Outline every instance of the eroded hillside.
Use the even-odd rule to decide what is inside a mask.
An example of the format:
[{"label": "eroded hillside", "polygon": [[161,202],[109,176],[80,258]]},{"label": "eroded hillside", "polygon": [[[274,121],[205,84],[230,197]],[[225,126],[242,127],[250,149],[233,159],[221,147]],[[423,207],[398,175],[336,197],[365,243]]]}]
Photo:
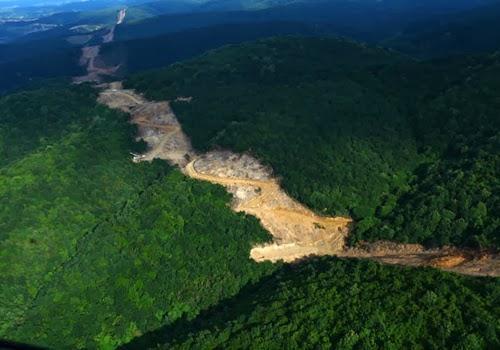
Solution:
[{"label": "eroded hillside", "polygon": [[[430,266],[465,274],[500,276],[500,261],[497,255],[491,254],[461,251],[457,249],[447,248],[426,250],[424,246],[381,242],[353,248],[347,247],[345,242],[352,220],[346,217],[331,217],[319,216],[286,194],[270,169],[248,154],[237,154],[226,151],[212,151],[199,155],[194,152],[188,139],[167,102],[151,102],[131,90],[123,90],[120,83],[112,85],[101,93],[99,101],[113,108],[118,108],[131,114],[131,121],[139,127],[139,137],[148,143],[149,149],[146,153],[134,156],[134,161],[150,161],[155,158],[163,159],[180,167],[184,174],[196,179],[222,185],[233,195],[232,209],[256,216],[273,237],[273,244],[255,246],[250,253],[250,257],[257,261],[282,261],[291,262],[312,255],[334,255],[343,257],[372,259],[389,264],[417,266]],[[190,103],[191,98],[180,98],[185,103]]]}]

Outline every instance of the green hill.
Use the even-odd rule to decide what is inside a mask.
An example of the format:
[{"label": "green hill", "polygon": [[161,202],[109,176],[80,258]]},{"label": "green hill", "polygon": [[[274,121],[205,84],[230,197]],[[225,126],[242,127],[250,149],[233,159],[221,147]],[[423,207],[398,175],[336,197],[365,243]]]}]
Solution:
[{"label": "green hill", "polygon": [[173,66],[163,71],[140,74],[131,78],[126,85],[145,92],[150,98],[169,99],[175,96],[194,96],[193,102],[187,105],[173,104],[185,130],[191,137],[195,147],[205,150],[215,146],[230,148],[238,152],[249,151],[272,166],[278,176],[282,176],[285,189],[301,201],[326,214],[346,214],[351,210],[362,211],[374,205],[381,192],[399,184],[414,165],[417,152],[415,143],[411,139],[410,128],[404,115],[387,95],[381,81],[368,71],[372,68],[385,63],[396,62],[403,59],[386,51],[361,46],[356,43],[334,39],[277,38],[239,46],[234,46],[211,52],[197,59]]},{"label": "green hill", "polygon": [[[414,121],[416,136],[423,153],[430,154],[432,149],[439,157],[424,162],[415,172],[407,191],[403,192],[397,201],[393,195],[387,195],[384,202],[377,210],[377,218],[373,221],[359,223],[361,228],[358,232],[362,238],[374,236],[390,240],[395,239],[400,241],[423,242],[429,245],[463,245],[487,247],[500,247],[500,239],[498,232],[500,225],[500,198],[496,194],[500,188],[500,119],[498,115],[500,104],[495,92],[500,88],[500,63],[497,56],[491,56],[475,63],[471,61],[466,63],[466,73],[461,83],[455,84],[444,92],[422,104]],[[365,229],[372,225],[368,232],[362,233]]]},{"label": "green hill", "polygon": [[[196,148],[204,150],[214,147],[229,148],[238,152],[250,152],[273,167],[289,194],[321,213],[333,215],[352,215],[358,222],[357,231],[353,238],[371,240],[386,238],[437,245],[446,244],[479,244],[493,247],[499,243],[494,232],[498,229],[497,196],[490,196],[498,186],[498,166],[486,170],[481,166],[470,169],[468,163],[497,164],[496,143],[489,137],[498,137],[495,91],[497,83],[496,58],[452,60],[421,63],[403,58],[392,52],[337,39],[277,38],[213,51],[193,60],[162,70],[135,75],[126,84],[145,93],[148,97],[161,100],[184,96],[193,96],[191,104],[173,104],[177,114]],[[428,226],[432,211],[401,219],[398,211],[422,210],[420,204],[433,198],[433,190],[427,191],[418,188],[431,179],[417,176],[429,165],[448,194],[427,209],[454,213],[434,218],[435,222]],[[467,158],[457,162],[449,148],[455,147],[458,139],[471,144],[490,144],[477,159],[474,152],[465,153]],[[447,164],[470,175],[463,180],[450,181]],[[462,205],[455,205],[453,194],[457,192],[472,199]],[[389,216],[391,230],[380,230],[377,225]],[[427,193],[428,197],[417,199],[417,194]],[[476,194],[475,186],[485,189]],[[413,231],[407,229],[408,224],[416,227]],[[404,210],[402,203],[412,203]],[[481,77],[490,79],[484,85]],[[463,189],[464,181],[470,185]]]},{"label": "green hill", "polygon": [[239,295],[205,312],[194,321],[182,320],[173,325],[148,334],[121,348],[126,349],[237,349],[245,348],[268,349],[298,348],[305,349],[399,349],[403,348],[412,349],[493,349],[500,346],[498,317],[500,310],[498,306],[500,287],[499,279],[473,279],[426,269],[418,270],[384,266],[369,262],[345,261],[332,258],[314,259],[298,265],[288,265],[269,278],[264,278],[260,283],[244,289]]},{"label": "green hill", "polygon": [[129,151],[140,149],[133,141],[135,130],[127,121],[127,116],[96,104],[96,92],[88,87],[61,86],[10,95],[0,98],[0,151],[8,157],[0,166],[0,202],[8,205],[0,206],[0,292],[1,305],[0,337],[31,344],[57,348],[109,348],[122,344],[143,333],[173,322],[182,316],[194,317],[202,310],[236,294],[242,286],[259,278],[278,267],[249,261],[249,251],[254,244],[268,240],[268,235],[253,218],[235,214],[228,208],[229,196],[221,187],[189,180],[162,162],[135,164],[131,161]]},{"label": "green hill", "polygon": [[[44,87],[0,97],[0,204],[0,237],[0,338],[52,348],[242,348],[368,348],[495,349],[499,347],[499,279],[463,277],[429,269],[390,267],[370,262],[330,258],[312,259],[289,265],[253,262],[249,257],[250,247],[271,239],[255,218],[231,211],[229,195],[222,187],[191,180],[161,161],[133,164],[130,153],[144,151],[145,144],[133,142],[136,131],[124,114],[96,104],[97,91],[89,87],[46,83]],[[124,83],[153,99],[174,101],[177,96],[193,96],[191,103],[171,103],[182,125],[197,149],[228,148],[238,152],[250,152],[274,169],[289,194],[322,214],[351,214],[356,222],[351,241],[387,239],[428,244],[498,248],[500,169],[499,103],[500,65],[499,55],[468,57],[419,62],[391,51],[337,38],[280,37],[225,47],[163,69],[136,74]]]},{"label": "green hill", "polygon": [[215,49],[225,45],[233,44],[281,35],[305,35],[316,36],[328,31],[328,28],[310,26],[302,23],[288,22],[247,23],[219,25],[187,30],[149,38],[144,38],[132,40],[120,41],[103,45],[100,52],[100,59],[108,66],[120,66],[119,74],[123,75],[148,69],[164,67],[176,62],[195,57],[209,50]]}]

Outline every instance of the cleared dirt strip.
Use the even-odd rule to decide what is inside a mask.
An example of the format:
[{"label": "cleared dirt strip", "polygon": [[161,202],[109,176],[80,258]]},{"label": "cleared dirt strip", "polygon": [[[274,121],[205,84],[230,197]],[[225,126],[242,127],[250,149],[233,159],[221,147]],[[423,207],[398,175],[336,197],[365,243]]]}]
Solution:
[{"label": "cleared dirt strip", "polygon": [[[233,196],[232,209],[238,212],[244,212],[258,218],[264,228],[270,232],[273,237],[273,243],[254,247],[249,256],[256,261],[279,261],[292,262],[314,255],[332,255],[340,257],[370,259],[386,264],[414,266],[428,266],[463,274],[482,276],[500,276],[500,259],[498,255],[485,252],[467,251],[449,247],[438,249],[427,249],[417,244],[401,244],[389,242],[364,243],[354,248],[347,247],[345,242],[352,224],[352,219],[344,217],[328,217],[320,216],[287,195],[283,190],[271,171],[249,155],[241,155],[226,151],[213,151],[200,155],[194,151],[188,138],[184,133],[168,102],[156,102],[148,101],[131,90],[123,90],[120,83],[113,83],[100,94],[99,100],[108,106],[130,113],[132,123],[137,124],[139,131],[138,139],[142,139],[148,143],[149,149],[145,154],[134,156],[134,161],[150,161],[156,158],[163,159],[180,168],[187,176],[202,181],[206,181],[224,186]],[[180,100],[189,103],[191,97]]]}]

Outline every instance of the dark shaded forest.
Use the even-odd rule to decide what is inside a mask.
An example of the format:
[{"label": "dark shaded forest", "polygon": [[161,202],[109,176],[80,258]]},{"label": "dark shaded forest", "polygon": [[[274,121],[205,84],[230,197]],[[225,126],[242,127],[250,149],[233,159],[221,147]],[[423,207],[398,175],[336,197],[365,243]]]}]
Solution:
[{"label": "dark shaded forest", "polygon": [[500,5],[497,1],[493,3],[466,11],[432,17],[409,24],[403,31],[382,41],[383,45],[389,46],[412,55],[424,57],[434,56],[432,57],[493,52],[499,49],[500,39],[500,24],[497,20],[500,16]]},{"label": "dark shaded forest", "polygon": [[74,47],[68,43],[62,35],[54,34],[54,37],[43,38],[39,40],[20,40],[17,42],[6,44],[0,44],[0,95],[21,88],[28,86],[41,80],[58,77],[59,78],[81,75],[85,70],[78,64],[81,52],[80,47]]},{"label": "dark shaded forest", "polygon": [[169,34],[138,39],[113,42],[102,46],[100,58],[107,66],[120,66],[119,74],[124,75],[133,72],[149,69],[163,67],[179,61],[197,56],[209,50],[230,44],[235,44],[267,37],[282,35],[316,35],[329,32],[329,28],[325,26],[315,26],[294,22],[276,22],[224,24],[201,28],[189,29]]},{"label": "dark shaded forest", "polygon": [[[391,0],[379,1],[363,0],[359,1],[329,0],[290,1],[286,0],[266,1],[237,1],[241,5],[248,5],[253,4],[253,11],[243,11],[238,6],[230,8],[234,1],[221,0],[212,2],[212,6],[204,11],[196,11],[192,13],[169,14],[157,16],[139,21],[132,21],[117,29],[117,40],[126,40],[150,37],[181,31],[188,29],[239,23],[282,21],[296,22],[311,25],[321,25],[328,24],[336,34],[374,43],[392,36],[402,31],[409,25],[417,21],[428,20],[440,15],[449,14],[462,10],[472,9],[497,1],[495,0],[478,0],[473,2],[469,0]],[[243,6],[248,10],[251,6]],[[214,3],[221,5],[213,7]]]},{"label": "dark shaded forest", "polygon": [[384,266],[373,262],[340,260],[335,258],[316,258],[300,264],[287,265],[271,276],[252,286],[247,287],[237,296],[205,312],[194,321],[184,320],[139,338],[121,349],[235,349],[239,348],[272,349],[294,348],[309,349],[327,348],[344,349],[417,349],[494,349],[500,345],[498,316],[500,312],[499,306],[500,286],[498,279],[486,279],[468,278],[428,269],[418,269]]}]

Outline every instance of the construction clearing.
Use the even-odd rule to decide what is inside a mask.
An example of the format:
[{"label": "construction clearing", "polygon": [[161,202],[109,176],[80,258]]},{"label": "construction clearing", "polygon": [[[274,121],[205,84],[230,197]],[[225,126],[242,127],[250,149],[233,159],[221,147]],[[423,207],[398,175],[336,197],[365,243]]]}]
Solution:
[{"label": "construction clearing", "polygon": [[[387,264],[415,266],[427,266],[464,274],[486,276],[500,276],[500,260],[498,255],[459,250],[454,248],[427,249],[417,244],[401,244],[389,242],[364,243],[354,248],[348,247],[345,243],[353,221],[346,217],[326,217],[318,215],[286,194],[270,169],[248,154],[235,154],[229,151],[213,151],[200,155],[196,153],[167,101],[161,102],[148,101],[133,91],[123,89],[120,83],[110,83],[100,94],[99,101],[111,108],[119,109],[131,114],[131,122],[137,125],[139,132],[137,138],[145,141],[150,146],[146,153],[134,156],[134,161],[150,161],[156,158],[163,159],[180,168],[185,175],[198,180],[206,181],[224,186],[233,196],[232,209],[238,212],[243,212],[258,218],[264,228],[270,232],[273,238],[273,243],[254,247],[250,252],[250,257],[256,261],[275,261],[293,262],[314,255],[333,255],[341,257],[371,259]],[[191,97],[183,97],[176,100],[185,103],[191,102]]]},{"label": "construction clearing", "polygon": [[[101,45],[82,46],[82,51],[79,62],[80,66],[85,67],[86,71],[85,75],[73,78],[73,82],[77,84],[89,82],[101,82],[103,76],[113,76],[121,66],[107,67],[100,61],[99,56]],[[104,43],[108,43],[113,42],[116,26],[122,24],[125,19],[127,13],[127,9],[121,9],[118,13],[115,24],[99,39]],[[90,37],[85,41],[90,41],[91,37]]]},{"label": "construction clearing", "polygon": [[[327,217],[318,215],[289,196],[281,187],[278,179],[274,177],[271,169],[263,165],[249,154],[235,154],[229,151],[213,151],[200,155],[195,152],[188,137],[184,132],[168,101],[157,102],[149,101],[132,90],[124,89],[120,81],[107,84],[98,85],[102,89],[98,101],[112,108],[131,114],[130,122],[138,126],[137,140],[144,140],[148,145],[148,150],[145,154],[133,154],[133,162],[151,161],[155,159],[162,159],[179,168],[187,176],[202,181],[206,181],[224,186],[233,196],[232,209],[238,212],[243,212],[258,218],[265,229],[272,235],[273,239],[271,243],[254,247],[250,252],[250,258],[258,262],[267,261],[277,261],[292,262],[311,256],[332,255],[340,257],[370,259],[386,264],[414,266],[426,266],[463,274],[482,276],[500,276],[500,255],[485,252],[465,251],[450,247],[445,247],[438,249],[426,249],[420,244],[405,244],[383,241],[372,243],[364,242],[355,247],[347,247],[346,241],[353,224],[349,217]],[[101,82],[101,76],[112,76],[118,67],[97,67],[100,46],[83,47],[81,64],[87,66],[87,76],[75,78],[75,83],[92,81]],[[116,23],[103,38],[103,42],[113,42],[115,27],[123,22],[127,13],[125,9],[119,12]],[[190,103],[193,97],[187,96],[178,96],[175,102]]]}]

